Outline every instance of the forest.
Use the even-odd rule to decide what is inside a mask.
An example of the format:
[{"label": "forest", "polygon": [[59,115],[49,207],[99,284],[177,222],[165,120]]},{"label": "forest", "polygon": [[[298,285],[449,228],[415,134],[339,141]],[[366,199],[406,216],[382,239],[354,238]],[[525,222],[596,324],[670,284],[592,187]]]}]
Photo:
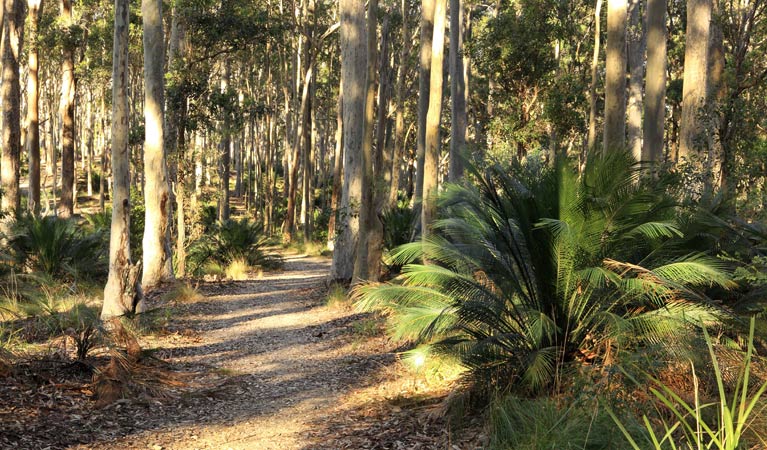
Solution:
[{"label": "forest", "polygon": [[205,448],[276,449],[767,449],[767,114],[767,1],[759,0],[85,0],[2,0],[0,105],[0,447],[40,449]]}]

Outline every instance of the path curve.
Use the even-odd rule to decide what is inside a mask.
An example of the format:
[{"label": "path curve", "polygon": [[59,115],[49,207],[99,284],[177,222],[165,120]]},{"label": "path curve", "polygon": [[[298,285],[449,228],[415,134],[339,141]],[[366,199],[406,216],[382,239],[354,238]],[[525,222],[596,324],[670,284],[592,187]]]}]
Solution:
[{"label": "path curve", "polygon": [[353,312],[323,307],[329,262],[326,258],[286,257],[284,272],[263,275],[262,279],[205,285],[199,288],[206,297],[182,306],[173,321],[176,340],[164,338],[148,344],[158,347],[156,355],[170,363],[215,374],[219,379],[198,380],[201,385],[216,386],[171,402],[160,402],[136,411],[136,431],[120,427],[114,431],[116,439],[79,447],[109,449],[278,449],[333,448],[331,442],[323,443],[321,427],[327,416],[346,394],[371,382],[373,372],[393,363],[393,354],[360,342],[350,331],[352,324],[361,317]]}]

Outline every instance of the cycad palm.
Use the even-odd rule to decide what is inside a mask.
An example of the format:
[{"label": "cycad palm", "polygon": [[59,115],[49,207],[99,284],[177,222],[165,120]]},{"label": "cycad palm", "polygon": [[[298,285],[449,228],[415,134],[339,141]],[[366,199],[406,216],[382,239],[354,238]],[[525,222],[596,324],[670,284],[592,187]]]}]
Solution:
[{"label": "cycad palm", "polygon": [[[562,363],[595,355],[622,342],[623,337],[657,340],[691,319],[714,318],[719,311],[696,288],[712,284],[729,287],[729,280],[716,260],[700,254],[684,254],[671,244],[683,236],[674,224],[675,204],[664,192],[663,180],[642,183],[639,168],[625,152],[590,158],[580,179],[566,162],[555,169],[529,170],[521,165],[509,171],[497,165],[481,173],[473,168],[469,170],[477,182],[475,186],[449,185],[439,199],[443,218],[435,224],[436,235],[427,241],[400,246],[394,258],[409,263],[395,283],[362,285],[356,289],[359,308],[390,311],[393,334],[398,338],[425,341],[442,350],[458,355],[478,381],[490,386],[522,380],[529,387],[536,390],[552,384]],[[411,264],[422,257],[430,264]]]}]

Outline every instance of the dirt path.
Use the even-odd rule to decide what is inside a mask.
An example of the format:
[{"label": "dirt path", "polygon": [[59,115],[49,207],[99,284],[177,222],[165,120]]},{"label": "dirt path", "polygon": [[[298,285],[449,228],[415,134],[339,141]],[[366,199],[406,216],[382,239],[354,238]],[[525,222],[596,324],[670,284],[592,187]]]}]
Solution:
[{"label": "dirt path", "polygon": [[357,345],[348,332],[348,325],[356,318],[353,313],[322,307],[326,292],[325,281],[329,266],[327,258],[287,258],[284,272],[265,275],[262,279],[209,285],[201,288],[205,298],[185,305],[181,310],[182,315],[171,325],[181,334],[172,334],[176,339],[161,338],[151,343],[161,348],[155,355],[175,365],[180,364],[189,368],[205,368],[222,377],[222,381],[208,379],[204,384],[217,386],[203,393],[146,411],[139,426],[147,429],[98,445],[89,444],[88,448],[152,448],[175,449],[209,448],[236,449],[298,449],[316,444],[315,436],[317,423],[350,390],[369,378],[368,373],[392,361],[392,354],[371,353],[369,346]]},{"label": "dirt path", "polygon": [[94,388],[88,375],[71,375],[71,360],[37,361],[35,370],[18,368],[14,382],[0,383],[0,447],[67,449],[374,449],[475,449],[481,429],[460,443],[451,438],[437,410],[445,392],[423,384],[397,362],[394,346],[377,330],[377,321],[352,311],[325,307],[328,259],[287,256],[284,270],[254,280],[210,283],[198,286],[203,297],[173,306],[161,333],[145,335],[139,343],[159,361],[133,380],[151,380],[154,373],[180,374],[184,384],[139,394],[98,409],[92,399]]}]

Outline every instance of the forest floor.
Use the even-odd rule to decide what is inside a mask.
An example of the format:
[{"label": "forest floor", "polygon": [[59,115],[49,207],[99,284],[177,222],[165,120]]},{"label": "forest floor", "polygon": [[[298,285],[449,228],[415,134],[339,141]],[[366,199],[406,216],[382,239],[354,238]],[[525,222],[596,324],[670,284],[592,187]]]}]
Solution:
[{"label": "forest floor", "polygon": [[[441,412],[450,383],[433,383],[406,370],[398,360],[395,346],[382,335],[380,319],[345,308],[325,306],[329,259],[296,255],[286,257],[284,270],[243,281],[211,282],[198,285],[201,297],[168,306],[156,298],[149,305],[166,312],[166,323],[158,330],[138,338],[145,354],[150,350],[154,363],[143,365],[143,393],[102,407],[93,398],[96,388],[89,375],[80,374],[72,364],[49,356],[45,361],[19,361],[10,376],[0,376],[0,448],[148,449],[458,449],[477,448],[482,440],[481,428],[474,425],[452,434]],[[109,358],[103,353],[95,358],[105,365]],[[160,374],[153,379],[166,381],[152,384],[151,371]]]}]

